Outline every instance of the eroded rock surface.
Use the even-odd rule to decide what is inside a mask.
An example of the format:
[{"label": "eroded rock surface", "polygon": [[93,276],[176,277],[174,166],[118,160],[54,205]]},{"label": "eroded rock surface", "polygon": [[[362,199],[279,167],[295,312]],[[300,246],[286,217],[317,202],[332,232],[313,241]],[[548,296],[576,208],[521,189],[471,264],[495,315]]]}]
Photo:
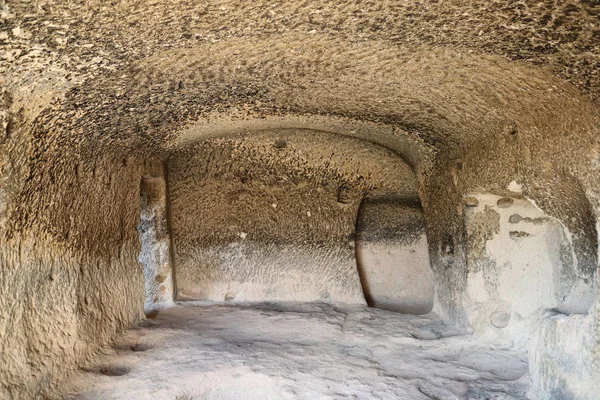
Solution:
[{"label": "eroded rock surface", "polygon": [[[394,190],[407,196],[417,196],[417,181],[411,168],[394,153],[379,146],[322,132],[295,130],[279,130],[236,139],[211,141],[173,156],[168,163],[170,205],[179,299],[245,300],[256,301],[292,300],[364,303],[355,260],[354,237],[357,211],[364,193],[377,188]],[[339,203],[339,188],[344,188],[348,200]],[[276,145],[285,141],[286,147]]]},{"label": "eroded rock surface", "polygon": [[[336,298],[357,299],[359,286],[347,279],[351,257],[348,235],[361,196],[395,175],[383,157],[363,167],[375,175],[352,170],[362,151],[355,149],[325,166],[326,157],[342,142],[314,142],[314,155],[281,162],[296,146],[291,138],[258,134],[263,131],[302,130],[306,141],[316,137],[309,130],[361,140],[386,148],[404,160],[393,165],[412,169],[411,189],[422,205],[434,288],[434,310],[455,325],[507,335],[521,322],[516,314],[533,314],[529,367],[536,398],[594,398],[600,363],[600,298],[597,294],[600,140],[599,6],[594,1],[536,2],[443,1],[433,2],[237,2],[225,0],[208,3],[188,2],[69,0],[40,2],[8,0],[0,8],[0,397],[27,398],[42,395],[91,357],[97,349],[143,317],[144,293],[143,267],[139,262],[140,185],[150,163],[173,168],[183,185],[170,188],[168,172],[165,183],[174,218],[181,205],[196,210],[207,171],[225,171],[226,179],[214,177],[204,200],[228,202],[238,217],[247,199],[261,200],[261,208],[249,207],[248,228],[227,230],[222,213],[201,205],[204,219],[173,225],[172,261],[194,258],[177,251],[179,237],[184,251],[198,248],[213,255],[226,253],[223,241],[265,241],[270,272],[285,259],[304,264],[318,242],[328,244],[317,253],[330,261],[326,269],[306,268],[301,275],[314,296],[317,283],[338,282]],[[232,144],[218,156],[216,140],[232,140],[237,134],[257,138],[247,149]],[[268,236],[280,224],[292,236],[311,243],[306,247]],[[259,253],[239,253],[229,261],[244,260],[253,268],[264,261]],[[226,281],[240,272],[219,260],[214,270],[228,273],[210,279]],[[570,244],[541,255],[542,238]],[[252,166],[243,174],[223,164],[236,149],[236,165]],[[288,244],[305,251],[301,256],[277,258]],[[235,299],[241,290],[218,289],[211,296]],[[494,202],[464,198],[471,193],[495,193]],[[515,211],[522,198],[536,205],[536,212]],[[203,147],[212,155],[196,163],[189,157]],[[434,388],[422,389],[430,397],[445,397]],[[503,277],[508,273],[518,285],[510,289]],[[201,223],[214,225],[212,240]],[[470,388],[472,397],[483,396],[482,388]],[[326,280],[321,278],[326,271],[338,271]],[[245,199],[240,187],[252,187]],[[217,247],[196,246],[213,240]],[[536,253],[544,263],[527,258]],[[523,250],[534,241],[534,252]],[[228,198],[216,195],[222,187]]]},{"label": "eroded rock surface", "polygon": [[[526,399],[529,387],[526,357],[518,348],[501,341],[484,345],[470,336],[459,335],[434,316],[413,316],[360,307],[339,308],[317,303],[290,303],[278,305],[269,304],[239,305],[195,305],[179,306],[163,311],[136,330],[130,331],[111,349],[73,377],[58,398],[77,399],[126,398],[130,397],[164,399],[187,398],[252,399],[386,398],[429,399],[433,398],[476,399],[492,396],[504,399]],[[114,376],[126,370],[126,375]]]}]

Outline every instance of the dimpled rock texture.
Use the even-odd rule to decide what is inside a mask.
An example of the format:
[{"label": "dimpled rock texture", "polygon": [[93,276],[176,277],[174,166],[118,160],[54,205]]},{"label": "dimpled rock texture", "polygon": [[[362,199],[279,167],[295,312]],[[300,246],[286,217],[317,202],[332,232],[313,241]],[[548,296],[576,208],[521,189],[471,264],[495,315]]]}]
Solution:
[{"label": "dimpled rock texture", "polygon": [[[170,209],[178,292],[178,299],[246,300],[257,301],[315,301],[357,303],[364,304],[364,299],[354,258],[354,235],[357,210],[364,193],[370,190],[383,189],[393,190],[406,196],[417,197],[417,182],[411,168],[392,151],[366,142],[328,133],[303,130],[278,130],[235,139],[207,141],[172,156],[168,163]],[[347,199],[339,202],[339,193],[343,190]]]},{"label": "dimpled rock texture", "polygon": [[[143,300],[143,284],[136,258],[139,245],[135,228],[139,214],[139,180],[143,158],[164,157],[210,135],[213,126],[226,126],[222,133],[260,126],[322,129],[369,140],[397,151],[415,168],[426,222],[438,309],[458,323],[466,323],[462,305],[467,283],[466,233],[463,214],[463,195],[472,190],[501,190],[516,180],[527,197],[570,230],[579,269],[595,282],[598,264],[597,218],[600,214],[600,141],[599,5],[595,2],[492,2],[488,1],[388,2],[250,2],[64,1],[9,1],[0,6],[1,140],[0,228],[2,232],[2,361],[0,375],[2,395],[28,397],[48,389],[119,329],[139,319]],[[538,345],[538,367],[532,366],[539,398],[592,396],[585,385],[597,375],[600,353],[597,343],[600,310],[598,297],[589,317],[546,321]],[[552,364],[576,325],[581,347],[563,362]],[[65,278],[50,279],[51,266],[60,264]],[[79,321],[83,328],[68,332],[66,321]],[[78,292],[76,306],[60,297]],[[58,295],[43,295],[42,282]]]}]

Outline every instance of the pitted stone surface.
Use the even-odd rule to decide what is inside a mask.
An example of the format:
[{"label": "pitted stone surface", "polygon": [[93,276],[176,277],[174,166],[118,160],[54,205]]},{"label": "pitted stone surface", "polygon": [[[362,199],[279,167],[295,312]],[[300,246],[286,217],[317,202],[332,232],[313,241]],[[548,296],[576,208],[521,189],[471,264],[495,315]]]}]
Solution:
[{"label": "pitted stone surface", "polygon": [[[369,143],[328,133],[304,130],[276,130],[263,132],[258,136],[247,135],[233,139],[215,139],[204,142],[171,157],[168,164],[170,208],[174,247],[174,257],[179,299],[195,299],[263,301],[313,301],[357,303],[365,304],[355,261],[354,236],[357,211],[364,193],[374,190],[392,190],[407,197],[417,198],[417,180],[410,167],[392,151]],[[339,202],[339,187],[345,187],[345,202]],[[286,146],[273,146],[285,142]]]},{"label": "pitted stone surface", "polygon": [[[463,302],[469,287],[468,240],[464,222],[464,195],[474,190],[493,191],[510,198],[505,188],[518,181],[520,194],[565,226],[572,236],[571,261],[588,285],[597,289],[600,143],[598,6],[594,1],[534,2],[444,1],[434,2],[283,2],[268,5],[258,2],[182,2],[72,0],[40,2],[10,0],[0,6],[0,233],[2,237],[2,319],[12,323],[2,332],[1,395],[24,397],[44,392],[119,330],[139,319],[143,300],[136,228],[139,211],[138,190],[146,159],[162,161],[203,139],[282,128],[314,129],[371,141],[397,152],[415,169],[426,225],[436,289],[436,307],[448,318],[464,324]],[[569,373],[564,363],[532,374],[541,393],[584,398],[577,380],[598,376],[599,357],[600,295],[590,316],[560,324],[545,321],[540,359],[549,359],[569,338],[569,326],[576,325],[585,342]],[[304,216],[314,218],[315,210],[306,210]],[[331,193],[339,198],[339,185]]]}]

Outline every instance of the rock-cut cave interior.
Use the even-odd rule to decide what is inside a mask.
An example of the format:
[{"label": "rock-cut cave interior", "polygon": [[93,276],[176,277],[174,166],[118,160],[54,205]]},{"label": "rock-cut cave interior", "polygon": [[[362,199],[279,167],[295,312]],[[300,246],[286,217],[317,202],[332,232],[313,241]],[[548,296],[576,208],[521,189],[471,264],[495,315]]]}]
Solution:
[{"label": "rock-cut cave interior", "polygon": [[600,298],[598,294],[600,193],[600,3],[596,0],[243,1],[225,0],[0,0],[0,399],[251,399],[600,400]]}]

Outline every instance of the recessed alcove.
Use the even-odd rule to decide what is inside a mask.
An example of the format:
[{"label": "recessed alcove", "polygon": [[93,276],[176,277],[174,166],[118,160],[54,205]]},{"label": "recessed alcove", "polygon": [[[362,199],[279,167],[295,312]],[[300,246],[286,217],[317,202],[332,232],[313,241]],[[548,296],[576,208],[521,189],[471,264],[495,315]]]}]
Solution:
[{"label": "recessed alcove", "polygon": [[319,301],[330,303],[365,304],[365,299],[357,266],[355,243],[358,209],[365,194],[377,190],[393,190],[408,197],[416,197],[416,177],[410,166],[396,153],[375,144],[330,133],[304,129],[280,129],[226,139],[214,139],[191,146],[171,157],[166,164],[169,178],[168,193],[178,300],[257,301]]}]

